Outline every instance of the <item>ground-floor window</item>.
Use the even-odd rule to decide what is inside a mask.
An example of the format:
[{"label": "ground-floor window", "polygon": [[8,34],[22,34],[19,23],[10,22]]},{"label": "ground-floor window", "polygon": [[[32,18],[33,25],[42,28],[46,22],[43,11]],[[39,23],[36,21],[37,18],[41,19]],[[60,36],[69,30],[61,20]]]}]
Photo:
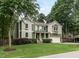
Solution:
[{"label": "ground-floor window", "polygon": [[35,33],[32,33],[32,38],[35,38]]},{"label": "ground-floor window", "polygon": [[25,36],[28,37],[28,33],[26,33]]},{"label": "ground-floor window", "polygon": [[53,37],[53,34],[51,32],[50,36]]}]

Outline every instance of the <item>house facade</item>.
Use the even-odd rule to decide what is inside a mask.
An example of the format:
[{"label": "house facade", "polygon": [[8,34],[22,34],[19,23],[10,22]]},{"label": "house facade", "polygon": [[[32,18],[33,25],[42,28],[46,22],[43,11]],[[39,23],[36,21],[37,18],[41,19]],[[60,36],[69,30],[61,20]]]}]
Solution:
[{"label": "house facade", "polygon": [[52,39],[52,43],[58,43],[62,42],[62,25],[61,25],[56,21],[54,21],[50,23],[46,23],[36,22],[29,20],[26,20],[18,22],[16,28],[14,37],[17,38],[29,38],[40,39],[41,42],[43,38],[44,39]]}]

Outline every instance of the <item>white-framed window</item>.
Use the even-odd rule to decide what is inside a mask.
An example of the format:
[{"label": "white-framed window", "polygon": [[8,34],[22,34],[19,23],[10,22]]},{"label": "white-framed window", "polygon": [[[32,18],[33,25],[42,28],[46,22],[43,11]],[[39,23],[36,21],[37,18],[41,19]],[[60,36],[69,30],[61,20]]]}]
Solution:
[{"label": "white-framed window", "polygon": [[54,31],[58,31],[58,25],[54,25]]},{"label": "white-framed window", "polygon": [[34,32],[35,28],[35,25],[33,23],[32,25],[32,29]]},{"label": "white-framed window", "polygon": [[35,25],[35,29],[37,32],[38,28],[38,25]]},{"label": "white-framed window", "polygon": [[28,24],[25,24],[25,28],[28,28]]},{"label": "white-framed window", "polygon": [[38,31],[39,31],[39,25],[35,25],[35,30]]},{"label": "white-framed window", "polygon": [[25,37],[28,37],[28,33],[25,33]]},{"label": "white-framed window", "polygon": [[42,30],[42,26],[39,26],[39,30]]}]

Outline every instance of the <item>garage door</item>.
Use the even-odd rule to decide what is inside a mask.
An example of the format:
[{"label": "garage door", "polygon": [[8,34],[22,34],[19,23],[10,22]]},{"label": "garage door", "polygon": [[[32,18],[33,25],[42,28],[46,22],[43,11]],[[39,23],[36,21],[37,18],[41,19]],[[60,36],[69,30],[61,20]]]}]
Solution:
[{"label": "garage door", "polygon": [[52,37],[52,43],[60,43],[61,41],[60,42],[60,37]]}]

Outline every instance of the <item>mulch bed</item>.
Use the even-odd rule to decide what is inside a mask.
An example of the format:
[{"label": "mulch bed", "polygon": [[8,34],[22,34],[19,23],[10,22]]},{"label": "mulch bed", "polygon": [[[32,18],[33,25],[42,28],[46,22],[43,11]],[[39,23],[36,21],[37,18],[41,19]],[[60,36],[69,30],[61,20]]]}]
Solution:
[{"label": "mulch bed", "polygon": [[9,51],[7,52],[11,51],[15,51],[17,49],[13,48],[5,48],[4,51]]}]

